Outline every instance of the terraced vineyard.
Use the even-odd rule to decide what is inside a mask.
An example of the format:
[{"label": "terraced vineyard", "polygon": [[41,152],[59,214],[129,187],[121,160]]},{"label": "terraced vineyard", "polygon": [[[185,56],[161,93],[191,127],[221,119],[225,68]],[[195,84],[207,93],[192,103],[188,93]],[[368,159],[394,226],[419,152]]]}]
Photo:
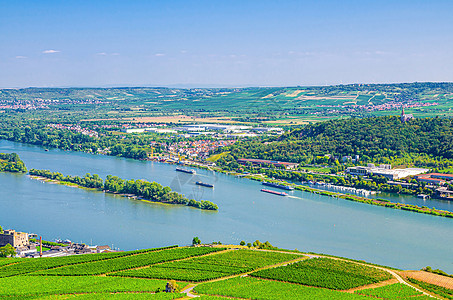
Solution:
[{"label": "terraced vineyard", "polygon": [[177,246],[167,247],[141,250],[124,252],[118,252],[83,255],[76,255],[54,258],[26,259],[27,260],[22,259],[19,263],[12,264],[0,267],[0,278],[5,277],[19,275],[58,267],[89,262],[109,260],[115,258],[132,256],[138,254],[150,252],[165,249],[176,247]]},{"label": "terraced vineyard", "polygon": [[21,259],[9,258],[0,258],[0,267],[4,266],[18,262],[19,262],[23,261]]},{"label": "terraced vineyard", "polygon": [[252,276],[313,286],[339,290],[345,290],[360,286],[378,282],[392,278],[390,274],[382,270],[347,261],[325,258],[314,258],[285,266],[276,268],[259,271],[251,274]]},{"label": "terraced vineyard", "polygon": [[288,300],[299,299],[336,299],[340,300],[347,299],[372,299],[365,296],[318,288],[304,286],[300,285],[249,277],[237,277],[232,279],[209,283],[204,283],[199,285],[194,289],[197,293],[204,294],[219,295],[231,297],[238,297],[248,299]]},{"label": "terraced vineyard", "polygon": [[[141,292],[153,292],[161,290],[165,287],[166,281],[160,280],[149,280],[132,278],[112,277],[86,276],[67,276],[63,277],[51,276],[22,276],[4,278],[0,280],[0,298],[5,297],[40,296],[44,295],[82,293],[109,293],[132,292],[140,291]],[[180,283],[182,287],[186,283]]]},{"label": "terraced vineyard", "polygon": [[53,296],[46,298],[39,298],[42,299],[48,299],[50,300],[61,299],[90,300],[111,300],[109,299],[116,300],[127,300],[131,299],[136,300],[144,300],[148,299],[155,300],[163,300],[178,299],[183,298],[186,294],[174,293],[160,293],[156,294],[146,293],[97,293],[93,294],[80,294],[70,295],[56,296],[58,297]]},{"label": "terraced vineyard", "polygon": [[447,299],[453,299],[453,290],[444,287],[429,283],[417,280],[412,278],[408,278],[409,281],[416,284],[420,287],[426,290],[441,296]]},{"label": "terraced vineyard", "polygon": [[365,295],[383,299],[408,299],[421,300],[420,296],[424,295],[413,288],[406,285],[399,283],[395,283],[397,284],[393,284],[373,289],[367,289],[361,290],[354,292],[357,294]]},{"label": "terraced vineyard", "polygon": [[[422,300],[431,298],[406,285],[383,281],[393,277],[387,272],[376,267],[362,263],[324,257],[320,258],[310,258],[300,253],[276,251],[258,251],[254,249],[239,249],[208,247],[173,247],[104,254],[90,254],[64,257],[33,259],[0,259],[0,299],[153,299],[162,300],[183,298],[188,300],[188,294],[180,292],[190,284],[195,286],[192,293],[198,295],[200,300],[217,300],[233,297],[238,299],[282,300],[289,299],[375,299]],[[453,291],[417,281],[417,286],[448,299],[453,295]],[[172,285],[177,286],[176,293],[163,293],[168,280],[172,280]],[[367,284],[381,282],[378,288]],[[347,289],[359,287],[353,291]]]},{"label": "terraced vineyard", "polygon": [[43,271],[32,274],[33,275],[58,275],[62,276],[81,275],[96,275],[128,269],[131,269],[163,262],[169,261],[207,254],[223,250],[225,249],[221,248],[195,247],[197,248],[190,247],[192,248],[179,248],[169,249],[162,251],[157,251],[149,252],[138,255],[123,257],[105,261],[99,261],[83,264],[72,265]]},{"label": "terraced vineyard", "polygon": [[115,273],[109,275],[116,276],[123,276],[149,278],[172,279],[199,282],[227,276],[251,271],[261,267],[272,265],[302,257],[302,255],[286,253],[257,251],[245,250],[234,250],[214,255],[194,258],[187,260],[175,262],[170,262],[146,268]]}]

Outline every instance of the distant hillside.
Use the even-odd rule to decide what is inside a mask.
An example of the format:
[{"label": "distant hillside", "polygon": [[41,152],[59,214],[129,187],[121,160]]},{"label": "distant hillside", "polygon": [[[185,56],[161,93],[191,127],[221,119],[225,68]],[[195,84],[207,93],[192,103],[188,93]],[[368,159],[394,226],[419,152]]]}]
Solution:
[{"label": "distant hillside", "polygon": [[191,112],[224,112],[228,111],[281,113],[285,115],[310,115],[319,116],[346,115],[379,114],[386,111],[398,109],[404,104],[414,112],[424,116],[430,115],[449,114],[450,103],[453,98],[453,83],[426,83],[372,84],[358,84],[327,86],[297,87],[259,87],[237,88],[198,88],[134,87],[112,88],[37,88],[15,89],[0,89],[0,105],[21,105],[27,108],[45,108],[74,109],[73,105],[96,105],[97,110],[102,107],[117,110],[125,110],[130,109],[146,111],[158,111],[163,110]]},{"label": "distant hillside", "polygon": [[358,118],[335,120],[311,124],[283,135],[277,140],[269,143],[247,142],[240,142],[222,151],[231,151],[231,155],[235,158],[243,157],[269,159],[297,162],[303,162],[307,156],[315,156],[329,154],[340,156],[345,155],[356,155],[367,156],[371,158],[383,157],[400,156],[406,153],[413,153],[424,154],[446,158],[453,158],[453,134],[452,119],[434,118],[415,119],[403,124],[397,116],[390,117]]}]

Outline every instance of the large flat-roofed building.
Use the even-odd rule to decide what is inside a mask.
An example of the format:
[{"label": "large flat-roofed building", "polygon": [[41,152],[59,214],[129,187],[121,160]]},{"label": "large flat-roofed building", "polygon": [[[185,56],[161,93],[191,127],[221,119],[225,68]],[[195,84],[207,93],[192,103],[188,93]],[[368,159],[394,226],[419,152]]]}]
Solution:
[{"label": "large flat-roofed building", "polygon": [[424,182],[433,185],[443,185],[445,184],[445,180],[440,179],[436,178],[424,177],[422,176],[417,178],[417,180],[420,182]]},{"label": "large flat-roofed building", "polygon": [[430,173],[422,175],[425,177],[435,178],[438,179],[442,179],[446,181],[453,181],[453,174],[449,174],[435,173]]},{"label": "large flat-roofed building", "polygon": [[3,234],[0,234],[0,247],[7,246],[5,245],[9,244],[14,247],[23,247],[29,244],[28,234],[26,233],[21,232],[17,232],[14,230],[4,230]]},{"label": "large flat-roofed building", "polygon": [[365,167],[363,166],[351,167],[346,170],[346,173],[357,176],[367,176],[373,174],[373,175],[382,176],[386,177],[387,179],[394,180],[407,177],[412,176],[418,175],[429,171],[428,169],[420,168],[391,169],[387,165],[383,165],[379,167],[369,166]]},{"label": "large flat-roofed building", "polygon": [[295,163],[276,161],[269,160],[255,159],[238,159],[237,162],[244,165],[250,163],[253,165],[267,166],[282,167],[286,169],[294,169],[300,164]]},{"label": "large flat-roofed building", "polygon": [[453,181],[453,176],[452,174],[432,173],[427,173],[429,174],[424,174],[417,176],[416,176],[418,181],[423,182],[430,184],[437,185],[443,185],[448,181]]}]

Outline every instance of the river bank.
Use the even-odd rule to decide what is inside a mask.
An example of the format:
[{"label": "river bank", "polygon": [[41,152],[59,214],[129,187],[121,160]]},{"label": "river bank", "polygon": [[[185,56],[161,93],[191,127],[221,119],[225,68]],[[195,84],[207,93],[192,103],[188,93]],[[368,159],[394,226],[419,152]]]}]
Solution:
[{"label": "river bank", "polygon": [[250,176],[245,178],[262,182],[267,182],[276,183],[284,185],[293,187],[295,189],[302,191],[326,196],[343,199],[351,201],[390,208],[397,209],[419,213],[449,218],[453,218],[453,212],[441,210],[433,208],[424,207],[420,207],[416,205],[392,202],[388,200],[384,199],[375,199],[363,197],[360,196],[322,190],[283,181],[270,180],[264,177],[259,178],[259,177]]}]

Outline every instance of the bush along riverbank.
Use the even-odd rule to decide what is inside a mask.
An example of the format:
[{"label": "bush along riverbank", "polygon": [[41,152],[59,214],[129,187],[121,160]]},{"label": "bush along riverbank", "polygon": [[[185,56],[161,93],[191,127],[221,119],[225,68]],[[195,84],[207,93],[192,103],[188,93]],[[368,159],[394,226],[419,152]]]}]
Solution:
[{"label": "bush along riverbank", "polygon": [[170,187],[166,186],[165,187],[155,182],[150,182],[143,180],[126,180],[116,176],[108,175],[105,182],[96,174],[92,175],[88,173],[83,177],[69,175],[65,176],[58,172],[52,172],[48,170],[43,170],[31,169],[29,172],[30,175],[54,180],[62,184],[69,183],[80,187],[96,189],[109,193],[119,194],[136,197],[141,200],[146,200],[156,202],[171,204],[176,204],[185,205],[204,210],[218,210],[218,206],[212,202],[203,200],[197,201],[193,199],[189,199],[179,193],[172,191]]},{"label": "bush along riverbank", "polygon": [[295,189],[316,194],[338,198],[368,204],[409,211],[443,217],[453,218],[453,212],[441,210],[433,208],[424,207],[420,207],[416,205],[392,202],[388,200],[384,199],[372,199],[354,195],[345,194],[334,192],[316,189],[309,187],[301,185],[292,184],[282,181],[269,180],[254,178],[252,177],[251,179],[264,182],[272,182],[284,185],[291,186]]}]

